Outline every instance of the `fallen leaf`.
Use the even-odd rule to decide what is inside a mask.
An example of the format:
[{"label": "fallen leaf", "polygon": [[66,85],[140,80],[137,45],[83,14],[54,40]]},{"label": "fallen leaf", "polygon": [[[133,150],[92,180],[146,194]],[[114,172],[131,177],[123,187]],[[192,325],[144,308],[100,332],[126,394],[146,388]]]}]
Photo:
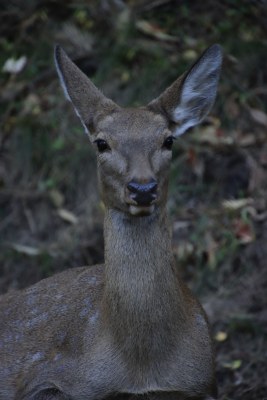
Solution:
[{"label": "fallen leaf", "polygon": [[27,62],[27,60],[26,56],[23,56],[18,59],[10,58],[7,60],[6,61],[2,69],[3,72],[5,72],[13,74],[17,74],[21,72],[25,66]]},{"label": "fallen leaf", "polygon": [[177,42],[179,39],[166,33],[165,31],[158,26],[147,21],[143,20],[140,20],[136,22],[136,26],[138,30],[157,39],[165,41]]},{"label": "fallen leaf", "polygon": [[105,212],[106,209],[103,201],[101,200],[99,203],[99,209],[102,211],[100,212]]},{"label": "fallen leaf", "polygon": [[58,214],[61,218],[67,222],[71,223],[72,224],[77,224],[78,222],[78,218],[71,212],[65,209],[62,208],[58,210]]},{"label": "fallen leaf", "polygon": [[57,189],[53,189],[49,191],[49,196],[51,200],[55,207],[59,208],[62,207],[62,206],[64,202],[64,197],[62,193]]},{"label": "fallen leaf", "polygon": [[228,334],[227,333],[223,331],[220,331],[216,333],[214,337],[215,340],[219,342],[223,342],[228,338]]},{"label": "fallen leaf", "polygon": [[236,141],[238,144],[239,145],[243,147],[247,147],[255,144],[257,139],[256,138],[255,134],[250,133],[246,133],[248,134],[236,135]]},{"label": "fallen leaf", "polygon": [[252,198],[243,198],[245,199],[240,199],[226,200],[222,201],[222,205],[224,209],[229,210],[234,210],[232,211],[238,210],[246,206],[253,204],[253,202],[254,202]]},{"label": "fallen leaf", "polygon": [[178,246],[176,246],[173,250],[175,255],[177,256],[178,260],[185,260],[189,257],[194,253],[194,248],[193,244],[187,241],[180,241]]},{"label": "fallen leaf", "polygon": [[12,248],[19,253],[21,253],[25,254],[29,256],[36,256],[40,254],[41,254],[41,250],[35,247],[24,245],[12,243],[10,244],[11,248]]},{"label": "fallen leaf", "polygon": [[255,240],[255,236],[254,232],[252,228],[252,225],[240,219],[236,219],[234,222],[234,232],[236,237],[239,241],[240,244],[248,244],[254,241]]},{"label": "fallen leaf", "polygon": [[210,124],[198,127],[195,131],[195,133],[193,136],[196,140],[198,142],[202,143],[206,143],[213,146],[226,145],[232,145],[234,142],[234,138],[222,130],[218,125],[218,123],[214,123]]},{"label": "fallen leaf", "polygon": [[243,362],[239,359],[235,360],[234,360],[228,363],[223,363],[223,367],[233,370],[239,369],[241,367],[242,363]]},{"label": "fallen leaf", "polygon": [[266,127],[267,127],[267,114],[261,110],[253,108],[249,108],[250,114],[254,121]]},{"label": "fallen leaf", "polygon": [[196,51],[192,49],[191,49],[184,51],[182,54],[182,58],[187,61],[190,62],[196,59],[198,55]]}]

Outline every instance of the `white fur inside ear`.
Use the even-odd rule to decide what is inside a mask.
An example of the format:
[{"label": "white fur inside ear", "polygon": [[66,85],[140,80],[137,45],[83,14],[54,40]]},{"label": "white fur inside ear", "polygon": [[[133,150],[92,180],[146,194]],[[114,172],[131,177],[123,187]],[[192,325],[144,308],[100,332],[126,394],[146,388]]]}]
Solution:
[{"label": "white fur inside ear", "polygon": [[84,128],[85,132],[85,133],[89,135],[89,131],[82,118],[76,107],[74,105],[69,95],[65,82],[63,75],[59,66],[56,58],[55,57],[55,62],[56,68],[59,78],[60,82],[64,92],[66,99],[71,102],[74,108],[76,114],[79,118]]},{"label": "white fur inside ear", "polygon": [[189,73],[183,84],[180,96],[180,101],[176,108],[173,111],[173,120],[177,123],[177,127],[175,128],[174,135],[178,136],[182,134],[191,127],[192,127],[198,124],[203,120],[210,110],[214,102],[216,95],[218,79],[221,62],[221,55],[219,52],[218,55],[213,56],[212,58],[208,55],[202,59],[195,66]]},{"label": "white fur inside ear", "polygon": [[175,128],[174,132],[174,136],[179,136],[186,132],[189,128],[194,126],[198,124],[199,120],[195,117],[195,119],[188,110],[187,107],[180,106],[175,109],[174,114],[175,121],[179,121],[179,123]]}]

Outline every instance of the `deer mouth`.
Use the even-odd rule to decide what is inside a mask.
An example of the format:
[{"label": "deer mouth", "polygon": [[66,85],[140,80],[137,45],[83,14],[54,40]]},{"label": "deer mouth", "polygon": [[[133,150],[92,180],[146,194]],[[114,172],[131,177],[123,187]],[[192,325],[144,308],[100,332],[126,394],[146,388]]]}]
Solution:
[{"label": "deer mouth", "polygon": [[147,206],[142,206],[134,205],[130,204],[129,207],[129,211],[131,215],[136,216],[146,216],[150,215],[154,212],[155,206],[156,205],[152,204]]}]

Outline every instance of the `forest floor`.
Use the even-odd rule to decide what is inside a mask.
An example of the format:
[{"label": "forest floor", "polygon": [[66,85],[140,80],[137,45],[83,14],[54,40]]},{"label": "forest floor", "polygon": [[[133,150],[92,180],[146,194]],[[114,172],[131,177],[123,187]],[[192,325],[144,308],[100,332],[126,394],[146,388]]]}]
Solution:
[{"label": "forest floor", "polygon": [[140,105],[152,99],[189,67],[205,48],[214,43],[220,43],[224,50],[224,62],[217,100],[211,114],[202,125],[178,139],[174,150],[170,184],[170,199],[168,205],[173,231],[173,250],[184,279],[200,299],[209,316],[216,349],[217,375],[221,400],[267,400],[267,67],[267,7],[265,2],[224,0],[214,6],[214,2],[189,2],[173,0],[84,1],[42,0],[24,2],[3,0],[0,13],[0,116],[0,293],[23,288],[64,269],[103,261],[103,206],[98,196],[95,157],[83,130],[61,90],[53,63],[53,45],[59,42],[75,62],[103,89],[104,93],[122,105]]}]

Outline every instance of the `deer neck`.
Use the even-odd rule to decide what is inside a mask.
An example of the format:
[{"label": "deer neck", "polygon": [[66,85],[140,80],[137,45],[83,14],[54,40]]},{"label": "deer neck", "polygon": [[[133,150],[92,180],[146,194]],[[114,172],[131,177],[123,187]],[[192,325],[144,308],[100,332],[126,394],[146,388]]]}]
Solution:
[{"label": "deer neck", "polygon": [[107,210],[104,226],[105,232],[105,286],[103,300],[103,315],[113,337],[125,351],[130,351],[132,358],[134,353],[137,357],[146,358],[148,353],[152,356],[161,349],[162,358],[162,341],[166,342],[166,334],[170,346],[176,342],[178,334],[185,316],[182,292],[171,248],[171,240],[166,215],[160,213],[147,217],[130,217],[116,210]]}]

